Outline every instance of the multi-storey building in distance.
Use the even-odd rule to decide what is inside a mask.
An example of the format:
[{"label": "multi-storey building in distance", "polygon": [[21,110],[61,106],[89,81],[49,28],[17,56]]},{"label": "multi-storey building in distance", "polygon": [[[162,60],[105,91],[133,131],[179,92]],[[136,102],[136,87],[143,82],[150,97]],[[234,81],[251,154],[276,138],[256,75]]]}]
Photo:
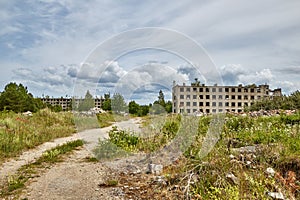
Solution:
[{"label": "multi-storey building in distance", "polygon": [[243,112],[245,107],[252,105],[256,101],[265,98],[269,98],[271,99],[277,96],[282,96],[281,89],[279,88],[271,90],[267,84],[257,86],[254,84],[245,86],[241,85],[235,86],[217,86],[219,85],[208,86],[201,84],[196,78],[194,83],[189,86],[183,83],[183,85],[179,85],[174,82],[173,84],[172,93],[173,113],[185,113],[189,114],[196,113],[212,113],[235,112]]},{"label": "multi-storey building in distance", "polygon": [[[52,105],[53,106],[57,106],[57,105],[62,107],[62,110],[70,110],[68,109],[72,108],[72,103],[73,105],[73,106],[78,107],[79,103],[83,101],[85,99],[79,98],[66,98],[62,97],[60,98],[56,98],[44,97],[46,98],[41,98],[42,102],[48,104]],[[104,100],[103,98],[94,98],[95,107],[97,108],[101,108]]]}]

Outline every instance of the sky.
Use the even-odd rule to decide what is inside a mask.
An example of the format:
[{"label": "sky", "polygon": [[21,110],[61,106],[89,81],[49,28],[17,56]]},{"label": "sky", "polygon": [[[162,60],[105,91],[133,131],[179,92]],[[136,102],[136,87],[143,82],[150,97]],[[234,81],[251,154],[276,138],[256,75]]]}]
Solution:
[{"label": "sky", "polygon": [[[215,81],[224,85],[269,84],[272,89],[281,88],[285,95],[300,89],[300,1],[295,0],[283,1],[279,0],[249,1],[228,0],[144,1],[134,0],[130,1],[92,0],[81,1],[69,0],[42,0],[38,1],[22,0],[0,0],[0,92],[10,82],[23,83],[34,96],[39,97],[47,95],[55,97],[68,96],[82,96],[87,89],[99,96],[106,92],[115,93],[124,93],[126,100],[135,100],[141,103],[153,102],[157,98],[160,88],[164,91],[166,99],[170,99],[173,80],[179,84],[190,83],[196,78],[207,84],[211,84]],[[213,78],[219,76],[218,81]]]}]

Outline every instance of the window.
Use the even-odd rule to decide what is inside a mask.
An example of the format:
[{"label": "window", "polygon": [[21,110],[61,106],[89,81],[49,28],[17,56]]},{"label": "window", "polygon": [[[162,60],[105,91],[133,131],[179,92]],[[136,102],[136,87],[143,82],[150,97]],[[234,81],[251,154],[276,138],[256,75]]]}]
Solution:
[{"label": "window", "polygon": [[251,88],[250,92],[253,93],[254,93],[254,88]]},{"label": "window", "polygon": [[206,95],[206,99],[210,99],[210,96],[208,95]]},{"label": "window", "polygon": [[246,88],[244,88],[244,92],[248,92],[248,89]]},{"label": "window", "polygon": [[180,102],[180,105],[181,107],[184,106],[184,102]]},{"label": "window", "polygon": [[187,113],[190,113],[190,109],[187,109]]},{"label": "window", "polygon": [[232,102],[231,105],[231,107],[235,107],[236,103],[235,105],[235,102]]},{"label": "window", "polygon": [[220,96],[217,98],[222,99],[222,95],[218,95]]},{"label": "window", "polygon": [[203,102],[199,102],[199,106],[203,106]]},{"label": "window", "polygon": [[240,102],[238,102],[238,107],[242,107],[242,103]]},{"label": "window", "polygon": [[193,90],[195,93],[197,90],[197,88],[194,87]]},{"label": "window", "polygon": [[235,95],[232,95],[232,99],[235,99]]},{"label": "window", "polygon": [[203,95],[199,95],[199,98],[202,99],[203,99]]},{"label": "window", "polygon": [[216,99],[216,95],[212,95],[212,99]]},{"label": "window", "polygon": [[210,106],[210,102],[206,102],[206,106]]},{"label": "window", "polygon": [[219,92],[222,92],[222,88],[219,88]]},{"label": "window", "polygon": [[229,92],[229,88],[225,88],[225,92]]},{"label": "window", "polygon": [[219,102],[219,107],[222,107],[222,102]]},{"label": "window", "polygon": [[197,99],[197,95],[193,95],[193,99]]},{"label": "window", "polygon": [[203,92],[203,88],[199,88],[199,92]]},{"label": "window", "polygon": [[225,99],[229,99],[229,95],[225,95]]},{"label": "window", "polygon": [[190,102],[186,102],[186,106],[190,106]]},{"label": "window", "polygon": [[242,96],[240,95],[238,95],[238,99],[241,100],[242,98]]},{"label": "window", "polygon": [[219,109],[219,113],[222,113],[224,111],[221,109]]},{"label": "window", "polygon": [[180,90],[180,92],[184,92],[184,88],[181,87]]},{"label": "window", "polygon": [[210,113],[208,108],[207,110],[206,108],[206,113]]},{"label": "window", "polygon": [[209,88],[206,88],[206,92],[209,92]]},{"label": "window", "polygon": [[184,95],[180,95],[180,99],[184,99]]},{"label": "window", "polygon": [[231,88],[231,92],[235,92],[235,88]]},{"label": "window", "polygon": [[225,102],[225,106],[228,107],[229,107],[229,102]]},{"label": "window", "polygon": [[197,106],[197,102],[193,102],[193,106]]},{"label": "window", "polygon": [[248,100],[248,96],[246,94],[244,97],[245,100]]},{"label": "window", "polygon": [[238,88],[238,92],[241,92],[242,89],[240,88]]},{"label": "window", "polygon": [[187,94],[186,99],[190,99],[190,95],[188,95]]},{"label": "window", "polygon": [[215,107],[216,107],[216,102],[212,102],[212,106]]},{"label": "window", "polygon": [[197,110],[198,109],[193,109],[193,113],[195,113]]},{"label": "window", "polygon": [[187,92],[190,92],[190,88],[188,86],[186,89]]},{"label": "window", "polygon": [[216,88],[212,88],[212,92],[216,92]]},{"label": "window", "polygon": [[254,100],[254,96],[251,96],[251,100]]},{"label": "window", "polygon": [[216,109],[212,109],[212,112],[215,113],[216,113]]}]

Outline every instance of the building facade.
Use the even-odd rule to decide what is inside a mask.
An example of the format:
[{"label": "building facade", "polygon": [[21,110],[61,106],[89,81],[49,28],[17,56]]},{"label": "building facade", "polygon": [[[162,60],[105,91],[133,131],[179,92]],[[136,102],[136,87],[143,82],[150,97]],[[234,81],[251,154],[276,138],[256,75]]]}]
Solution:
[{"label": "building facade", "polygon": [[189,86],[184,84],[182,85],[178,85],[174,81],[172,91],[172,104],[173,113],[185,113],[189,114],[206,113],[206,114],[213,113],[236,112],[243,112],[245,107],[252,105],[256,101],[265,98],[269,98],[271,99],[277,96],[282,96],[281,90],[280,88],[271,90],[267,84],[263,85],[256,86],[255,84],[251,85],[244,86],[240,85],[236,86],[220,86],[216,85],[212,86],[206,86],[195,79],[196,81]]},{"label": "building facade", "polygon": [[[79,103],[83,101],[85,99],[79,98],[62,98],[64,97],[59,98],[55,98],[45,97],[46,98],[41,98],[42,102],[46,104],[49,104],[53,106],[61,106],[63,111],[70,110],[71,107],[72,109],[72,106],[78,107]],[[104,100],[103,98],[96,98],[94,99],[95,107],[97,108],[101,108]]]}]

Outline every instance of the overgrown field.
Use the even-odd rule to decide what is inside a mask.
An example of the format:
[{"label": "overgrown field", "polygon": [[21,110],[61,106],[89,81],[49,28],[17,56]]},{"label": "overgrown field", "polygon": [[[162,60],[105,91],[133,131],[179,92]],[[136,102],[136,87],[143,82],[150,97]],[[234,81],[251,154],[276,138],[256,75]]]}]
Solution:
[{"label": "overgrown field", "polygon": [[34,147],[47,141],[49,141],[55,138],[69,136],[75,132],[74,121],[72,113],[63,112],[57,113],[52,112],[48,109],[43,109],[32,115],[34,116],[25,116],[21,114],[17,114],[12,112],[0,112],[0,163],[6,158],[15,156],[19,154],[23,151]]},{"label": "overgrown field", "polygon": [[[96,153],[100,159],[121,156],[133,152],[143,151],[148,152],[156,151],[176,138],[178,134],[185,134],[188,138],[190,130],[188,123],[193,124],[192,119],[198,124],[196,137],[192,139],[192,143],[185,151],[183,156],[172,165],[165,166],[162,175],[164,184],[157,184],[154,189],[152,186],[147,192],[143,191],[143,195],[148,193],[149,197],[171,199],[181,198],[202,199],[271,199],[275,196],[279,197],[280,195],[290,199],[300,199],[300,134],[299,130],[300,116],[299,112],[293,115],[285,115],[266,117],[230,116],[226,115],[224,125],[219,136],[218,141],[210,153],[204,157],[201,156],[201,151],[212,116],[197,118],[191,118],[183,123],[186,117],[172,116],[168,118],[160,129],[153,129],[152,137],[141,137],[135,134],[122,130],[113,129],[110,133],[110,139],[99,143]],[[142,191],[136,191],[137,194]]]}]

